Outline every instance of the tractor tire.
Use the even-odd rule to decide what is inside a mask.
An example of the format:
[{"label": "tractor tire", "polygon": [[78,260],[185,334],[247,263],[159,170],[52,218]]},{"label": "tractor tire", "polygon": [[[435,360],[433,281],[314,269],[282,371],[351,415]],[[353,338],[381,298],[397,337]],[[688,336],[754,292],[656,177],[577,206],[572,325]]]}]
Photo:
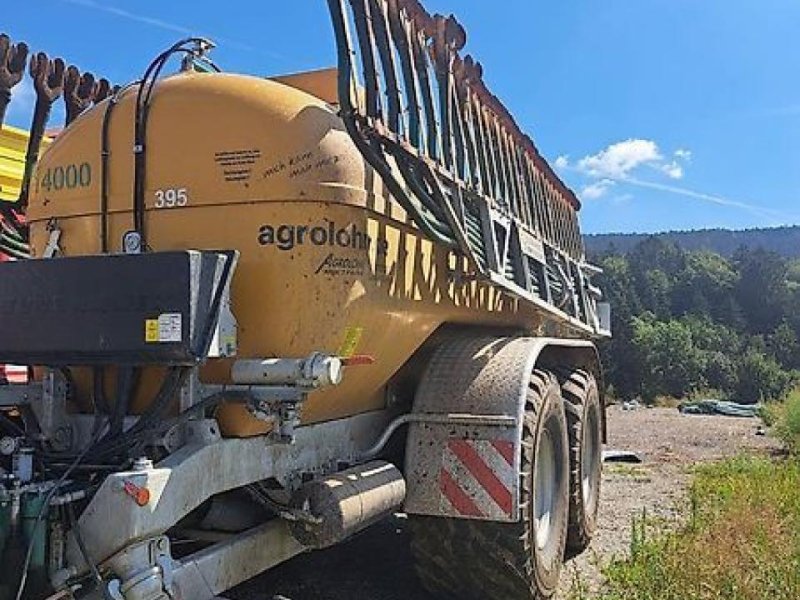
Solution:
[{"label": "tractor tire", "polygon": [[569,500],[569,458],[567,425],[558,380],[552,373],[537,370],[530,376],[523,430],[520,517],[518,523],[506,523],[438,517],[408,516],[412,537],[411,547],[418,574],[424,586],[437,597],[457,598],[461,600],[543,600],[552,596],[558,586],[567,536]]},{"label": "tractor tire", "polygon": [[572,555],[584,552],[596,532],[602,470],[602,409],[597,385],[594,376],[584,370],[559,373],[560,377],[569,434],[570,466],[570,476],[569,521],[567,547]]}]

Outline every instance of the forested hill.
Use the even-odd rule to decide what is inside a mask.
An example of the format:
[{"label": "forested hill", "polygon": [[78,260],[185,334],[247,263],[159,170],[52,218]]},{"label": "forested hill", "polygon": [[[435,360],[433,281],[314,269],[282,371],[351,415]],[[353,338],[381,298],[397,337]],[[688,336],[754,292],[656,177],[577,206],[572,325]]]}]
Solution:
[{"label": "forested hill", "polygon": [[[747,247],[753,249],[759,248],[776,253],[787,258],[800,258],[800,226],[790,226],[788,227],[753,229],[737,231],[718,229],[667,232],[656,234],[659,239],[676,243],[684,251],[709,250],[726,257],[732,257],[740,247]],[[585,236],[587,250],[591,257],[610,253],[627,253],[650,234],[601,234]]]},{"label": "forested hill", "polygon": [[673,242],[656,237],[646,237],[626,253],[609,253],[595,258],[603,271],[597,280],[612,308],[613,339],[604,343],[601,353],[605,363],[607,380],[616,395],[624,399],[636,397],[652,400],[660,396],[684,397],[695,394],[746,402],[781,399],[800,379],[800,258],[786,258],[764,249],[740,248],[729,258],[707,250],[684,250]]}]

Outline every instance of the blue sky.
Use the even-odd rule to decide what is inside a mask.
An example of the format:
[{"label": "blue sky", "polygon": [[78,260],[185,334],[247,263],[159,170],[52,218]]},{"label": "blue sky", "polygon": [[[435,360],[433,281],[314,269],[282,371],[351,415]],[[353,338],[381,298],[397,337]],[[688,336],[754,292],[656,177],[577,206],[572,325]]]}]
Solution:
[{"label": "blue sky", "polygon": [[[540,148],[584,202],[582,221],[585,232],[646,231],[715,227],[738,228],[800,224],[800,2],[793,0],[503,0],[422,0],[432,12],[455,13],[468,30],[468,51],[483,63],[488,86],[503,99]],[[335,55],[325,0],[228,0],[223,2],[143,0],[42,0],[9,5],[0,28],[11,36],[119,83],[137,78],[158,51],[189,32],[210,36],[220,44],[213,56],[225,70],[268,75],[334,65]],[[19,88],[6,121],[26,127],[32,91]]]}]

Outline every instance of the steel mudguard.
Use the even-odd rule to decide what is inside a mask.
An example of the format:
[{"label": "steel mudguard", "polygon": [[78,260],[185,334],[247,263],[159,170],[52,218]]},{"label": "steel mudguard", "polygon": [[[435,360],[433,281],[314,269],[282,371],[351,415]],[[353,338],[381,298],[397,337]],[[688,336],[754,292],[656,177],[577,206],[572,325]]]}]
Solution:
[{"label": "steel mudguard", "polygon": [[[406,457],[407,494],[405,508],[407,513],[515,523],[520,517],[520,475],[522,428],[529,377],[545,351],[551,349],[582,351],[589,356],[597,356],[594,346],[590,341],[524,337],[476,337],[472,336],[446,342],[435,351],[417,390],[413,412],[417,415],[436,415],[438,422],[418,422],[411,425],[407,440]],[[452,416],[449,423],[443,417]]]}]

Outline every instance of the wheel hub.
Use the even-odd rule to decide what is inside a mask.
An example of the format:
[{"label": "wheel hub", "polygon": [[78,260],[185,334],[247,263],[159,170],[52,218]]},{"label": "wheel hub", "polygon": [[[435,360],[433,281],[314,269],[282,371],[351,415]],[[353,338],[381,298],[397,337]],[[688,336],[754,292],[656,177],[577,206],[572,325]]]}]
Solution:
[{"label": "wheel hub", "polygon": [[545,549],[550,541],[556,507],[558,482],[554,443],[549,432],[546,428],[542,433],[536,452],[535,467],[535,535],[537,547],[541,550]]}]

